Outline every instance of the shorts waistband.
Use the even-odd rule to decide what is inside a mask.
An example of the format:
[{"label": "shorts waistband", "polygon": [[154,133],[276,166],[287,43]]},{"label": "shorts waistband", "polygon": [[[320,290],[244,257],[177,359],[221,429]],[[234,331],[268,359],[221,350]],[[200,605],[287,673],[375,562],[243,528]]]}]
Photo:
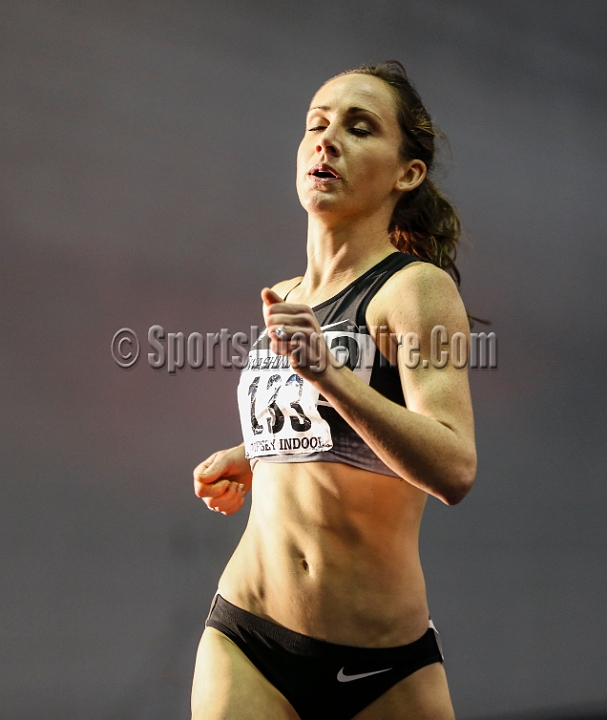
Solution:
[{"label": "shorts waistband", "polygon": [[412,650],[437,646],[442,656],[436,630],[431,620],[427,631],[421,637],[409,644],[397,646],[372,648],[337,644],[302,634],[251,613],[231,603],[217,593],[214,597],[209,615],[205,625],[215,627],[229,636],[233,634],[234,624],[273,641],[283,647],[299,654],[320,658],[341,657],[345,651],[363,660],[381,651],[388,661],[393,654],[396,659],[405,648]]}]

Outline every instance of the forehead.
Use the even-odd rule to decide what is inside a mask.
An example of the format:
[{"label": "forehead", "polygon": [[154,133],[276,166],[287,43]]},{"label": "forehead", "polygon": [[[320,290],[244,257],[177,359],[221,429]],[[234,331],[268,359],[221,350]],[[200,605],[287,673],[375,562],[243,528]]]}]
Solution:
[{"label": "forehead", "polygon": [[370,110],[378,114],[385,121],[395,120],[396,111],[394,98],[389,86],[386,82],[374,76],[358,74],[349,74],[330,80],[319,89],[311,101],[310,108],[321,106],[327,107],[332,110],[345,109],[352,107],[357,107]]}]

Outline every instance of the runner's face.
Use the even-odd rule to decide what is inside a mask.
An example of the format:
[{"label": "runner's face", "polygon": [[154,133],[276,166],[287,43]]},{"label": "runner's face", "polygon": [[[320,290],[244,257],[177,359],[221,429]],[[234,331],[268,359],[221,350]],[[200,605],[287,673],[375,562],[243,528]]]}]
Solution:
[{"label": "runner's face", "polygon": [[399,151],[402,141],[402,135],[396,116],[395,100],[389,87],[383,80],[369,75],[351,74],[330,80],[314,95],[306,120],[306,131],[299,148],[297,167],[297,188],[300,201],[306,210],[313,213],[338,213],[342,215],[364,215],[384,207],[389,214],[404,188],[403,183],[409,163],[402,158]]}]

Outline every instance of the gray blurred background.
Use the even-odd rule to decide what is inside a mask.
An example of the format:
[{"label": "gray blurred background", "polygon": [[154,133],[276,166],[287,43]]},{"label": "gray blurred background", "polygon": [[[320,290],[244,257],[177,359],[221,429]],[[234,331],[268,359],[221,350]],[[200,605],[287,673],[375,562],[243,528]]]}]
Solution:
[{"label": "gray blurred background", "polygon": [[[306,218],[294,193],[295,156],[309,99],[325,79],[351,66],[395,58],[403,61],[433,116],[451,141],[437,179],[461,211],[468,237],[460,253],[463,297],[471,313],[491,318],[499,340],[499,369],[471,371],[480,463],[476,486],[463,504],[450,508],[430,499],[421,544],[432,614],[443,636],[452,695],[459,719],[595,716],[607,710],[605,375],[605,211],[607,3],[582,1],[297,2],[178,0],[2,0],[0,7],[0,194],[2,369],[0,717],[4,720],[187,720],[195,650],[218,578],[245,525],[247,509],[230,518],[210,514],[191,492],[191,472],[210,452],[241,442],[235,397],[236,370],[151,370],[145,358],[147,328],[158,323],[168,332],[243,330],[260,321],[260,287],[303,272]],[[140,334],[143,356],[132,370],[119,369],[110,356],[110,339],[124,325]]]}]

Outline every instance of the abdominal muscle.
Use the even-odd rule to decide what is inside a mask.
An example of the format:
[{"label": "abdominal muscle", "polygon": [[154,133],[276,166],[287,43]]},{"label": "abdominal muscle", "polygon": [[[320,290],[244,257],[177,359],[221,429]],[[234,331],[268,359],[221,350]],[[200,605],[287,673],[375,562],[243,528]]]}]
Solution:
[{"label": "abdominal muscle", "polygon": [[319,462],[297,463],[265,463],[261,461],[256,464],[253,477],[251,512],[246,529],[220,580],[219,592],[228,601],[248,611],[302,634],[335,643],[364,647],[390,647],[410,643],[422,636],[428,627],[428,608],[418,550],[419,527],[427,495],[400,478],[372,473],[340,463]]}]

